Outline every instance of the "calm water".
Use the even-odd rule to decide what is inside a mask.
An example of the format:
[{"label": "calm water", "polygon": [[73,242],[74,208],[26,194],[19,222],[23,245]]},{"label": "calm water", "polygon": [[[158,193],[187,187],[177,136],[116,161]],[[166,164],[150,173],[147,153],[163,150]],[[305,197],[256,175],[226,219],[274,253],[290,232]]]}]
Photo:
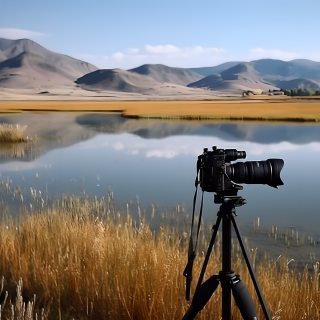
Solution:
[{"label": "calm water", "polygon": [[[275,189],[265,185],[244,185],[244,190],[238,193],[249,201],[245,206],[237,209],[238,216],[236,220],[242,232],[261,251],[266,250],[275,256],[285,253],[290,257],[308,262],[319,261],[320,249],[320,214],[318,205],[320,197],[320,126],[313,125],[281,124],[202,123],[198,122],[187,123],[125,119],[115,114],[88,114],[27,113],[16,115],[0,115],[0,122],[28,125],[28,133],[31,137],[36,133],[41,139],[41,144],[31,149],[25,148],[21,153],[6,151],[5,146],[0,146],[0,171],[2,179],[22,188],[26,205],[30,200],[30,187],[47,192],[52,196],[65,193],[80,195],[84,192],[103,197],[111,189],[114,193],[118,208],[125,207],[128,201],[139,198],[140,203],[148,214],[151,203],[156,204],[164,211],[169,210],[178,205],[184,206],[190,216],[194,191],[195,172],[197,156],[201,154],[204,147],[234,148],[247,151],[247,158],[243,161],[264,160],[271,158],[282,158],[285,162],[281,175],[285,185]],[[271,241],[268,236],[273,224],[281,228],[281,234],[294,231],[294,238],[304,235],[304,246],[287,248],[283,241]],[[205,193],[204,220],[209,223],[215,221],[219,206],[213,203],[213,194]],[[259,216],[261,231],[257,236],[252,233],[253,223]],[[19,205],[18,200],[12,200],[3,193],[2,197],[13,209]]]}]

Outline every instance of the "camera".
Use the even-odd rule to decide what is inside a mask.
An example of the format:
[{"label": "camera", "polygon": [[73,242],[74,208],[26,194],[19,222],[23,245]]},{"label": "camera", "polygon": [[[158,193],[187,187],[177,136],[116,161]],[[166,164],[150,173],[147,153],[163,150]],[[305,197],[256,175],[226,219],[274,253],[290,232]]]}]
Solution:
[{"label": "camera", "polygon": [[200,185],[203,191],[220,193],[225,191],[240,190],[244,188],[240,185],[235,184],[237,183],[254,184],[266,184],[275,188],[284,184],[280,177],[280,173],[284,165],[284,161],[281,159],[268,159],[264,161],[257,161],[237,162],[231,165],[231,161],[235,161],[238,159],[246,159],[246,151],[239,151],[235,149],[219,149],[215,146],[212,146],[212,151],[208,151],[208,148],[205,148],[203,154],[198,157],[197,168],[200,172]]}]

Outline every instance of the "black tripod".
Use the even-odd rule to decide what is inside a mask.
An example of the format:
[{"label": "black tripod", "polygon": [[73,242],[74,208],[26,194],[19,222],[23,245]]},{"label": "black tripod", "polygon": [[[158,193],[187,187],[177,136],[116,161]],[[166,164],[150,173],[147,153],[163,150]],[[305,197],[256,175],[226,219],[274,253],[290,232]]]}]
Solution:
[{"label": "black tripod", "polygon": [[[247,201],[240,196],[237,196],[237,190],[230,192],[223,192],[214,196],[214,203],[221,203],[216,223],[213,227],[213,234],[207,252],[191,305],[182,320],[190,320],[195,318],[199,311],[201,311],[213,294],[220,283],[222,288],[222,320],[232,320],[231,307],[231,291],[244,320],[257,320],[257,311],[246,285],[241,281],[240,276],[235,274],[231,265],[231,241],[232,237],[231,228],[231,222],[234,228],[253,283],[265,316],[266,320],[272,320],[261,291],[261,289],[244,245],[238,228],[234,218],[236,215],[235,207],[243,206]],[[219,227],[222,219],[222,269],[218,275],[212,275],[209,279],[202,283],[205,272]],[[189,257],[189,261],[184,273],[187,279],[187,284],[186,299],[189,300],[190,292],[190,283],[192,279],[192,266],[195,256],[194,251]],[[202,207],[201,203],[200,219],[198,227],[198,233],[201,219]]]}]

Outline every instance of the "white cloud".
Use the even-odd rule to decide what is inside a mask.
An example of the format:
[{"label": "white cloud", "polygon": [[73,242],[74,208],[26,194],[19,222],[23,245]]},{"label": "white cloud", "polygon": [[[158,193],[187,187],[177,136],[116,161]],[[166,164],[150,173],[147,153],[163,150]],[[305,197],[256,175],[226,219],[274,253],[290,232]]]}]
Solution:
[{"label": "white cloud", "polygon": [[306,54],[299,53],[274,49],[271,50],[262,48],[252,48],[244,52],[227,52],[224,48],[196,46],[192,47],[178,47],[170,44],[164,45],[146,45],[140,48],[129,48],[122,52],[117,52],[113,54],[97,56],[91,55],[71,55],[88,62],[92,63],[100,68],[116,68],[129,69],[137,67],[144,64],[162,64],[174,67],[180,67],[187,68],[213,66],[229,61],[248,61],[257,60],[265,58],[277,59],[287,61],[301,58],[306,59],[310,59],[314,61],[320,61],[320,52],[310,52]]},{"label": "white cloud", "polygon": [[147,45],[144,47],[144,51],[148,54],[157,55],[169,54],[173,53],[177,53],[181,52],[181,49],[172,45],[161,45],[155,46]]},{"label": "white cloud", "polygon": [[298,53],[282,51],[280,50],[268,50],[261,48],[254,48],[249,51],[249,60],[254,60],[266,58],[283,60],[285,61],[289,61],[295,59],[301,58],[301,57]]},{"label": "white cloud", "polygon": [[28,30],[9,28],[0,28],[0,37],[9,39],[13,39],[13,40],[25,38],[31,39],[35,39],[43,36],[46,34],[42,33]]},{"label": "white cloud", "polygon": [[112,58],[113,59],[117,61],[119,61],[123,60],[124,56],[124,54],[120,52],[118,52],[116,53],[111,56]]},{"label": "white cloud", "polygon": [[130,69],[145,64],[163,64],[175,67],[191,67],[212,66],[227,61],[225,54],[225,50],[222,48],[208,47],[197,46],[193,47],[180,48],[171,44],[164,45],[158,45],[154,46],[150,45],[146,45],[140,48],[129,48],[123,52],[117,52],[108,56],[80,55],[73,55],[80,59],[84,60],[93,64],[100,68],[115,68]]}]

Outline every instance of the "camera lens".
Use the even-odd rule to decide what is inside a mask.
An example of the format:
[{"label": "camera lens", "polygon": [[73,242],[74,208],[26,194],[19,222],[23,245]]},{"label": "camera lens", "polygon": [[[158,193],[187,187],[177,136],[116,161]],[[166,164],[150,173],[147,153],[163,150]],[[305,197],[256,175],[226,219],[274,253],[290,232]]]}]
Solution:
[{"label": "camera lens", "polygon": [[277,186],[284,184],[280,177],[280,173],[284,165],[284,161],[281,159],[268,159],[265,161],[254,161],[240,162],[230,165],[226,167],[226,172],[232,181],[236,183],[257,184],[266,184],[272,187],[277,188]]}]

